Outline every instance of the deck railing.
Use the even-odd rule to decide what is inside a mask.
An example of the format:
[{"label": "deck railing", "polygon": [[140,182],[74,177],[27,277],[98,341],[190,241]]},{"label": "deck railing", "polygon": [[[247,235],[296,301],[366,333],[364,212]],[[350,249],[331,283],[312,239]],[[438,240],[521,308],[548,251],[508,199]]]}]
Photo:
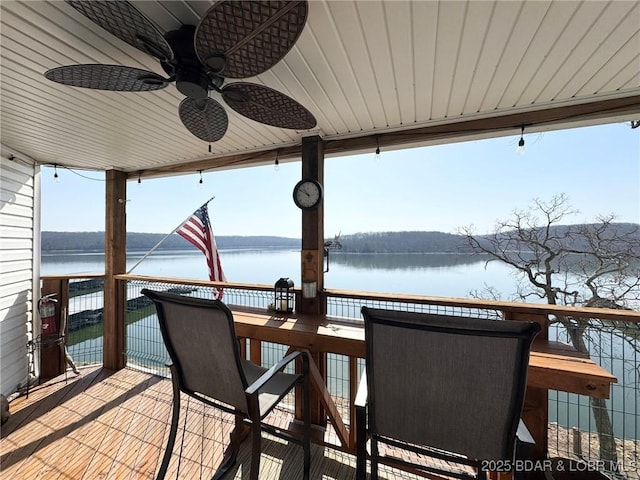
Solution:
[{"label": "deck railing", "polygon": [[[611,398],[606,401],[606,409],[612,424],[616,452],[614,464],[602,464],[597,425],[592,413],[590,397],[549,390],[548,450],[551,456],[579,458],[628,478],[640,478],[640,416],[639,367],[640,331],[637,314],[629,315],[623,311],[598,318],[595,309],[571,309],[541,304],[522,304],[465,299],[378,294],[329,290],[325,292],[327,315],[357,324],[361,322],[360,309],[363,305],[402,310],[493,318],[517,319],[530,318],[549,322],[548,339],[571,343],[576,330],[586,326],[581,337],[592,359],[618,377],[618,383],[612,386]],[[164,366],[168,358],[157,327],[154,308],[139,292],[143,288],[167,290],[182,294],[211,298],[213,286],[210,282],[119,275],[118,280],[126,284],[127,300],[126,356],[128,365],[166,376],[169,372]],[[321,354],[323,378],[345,424],[350,426],[356,389],[363,360],[327,351]],[[248,306],[266,309],[273,297],[272,287],[267,285],[225,284],[224,301],[230,305]],[[288,347],[247,339],[247,356],[259,349],[258,356],[265,366],[271,366]],[[89,363],[88,358],[94,358],[101,342],[98,338],[89,338],[77,344],[70,335],[70,349],[77,363]],[[80,296],[88,296],[83,312],[99,313],[99,293],[88,292]],[[90,327],[83,326],[80,331]]]}]

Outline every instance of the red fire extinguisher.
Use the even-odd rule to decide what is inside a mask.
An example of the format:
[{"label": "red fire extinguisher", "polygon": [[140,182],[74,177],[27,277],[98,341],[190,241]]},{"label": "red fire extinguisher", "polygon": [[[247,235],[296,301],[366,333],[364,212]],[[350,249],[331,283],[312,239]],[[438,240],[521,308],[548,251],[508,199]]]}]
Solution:
[{"label": "red fire extinguisher", "polygon": [[55,310],[55,303],[58,301],[54,298],[55,294],[51,294],[43,297],[38,301],[38,307],[41,320],[42,330],[42,335],[57,334],[57,330]]}]

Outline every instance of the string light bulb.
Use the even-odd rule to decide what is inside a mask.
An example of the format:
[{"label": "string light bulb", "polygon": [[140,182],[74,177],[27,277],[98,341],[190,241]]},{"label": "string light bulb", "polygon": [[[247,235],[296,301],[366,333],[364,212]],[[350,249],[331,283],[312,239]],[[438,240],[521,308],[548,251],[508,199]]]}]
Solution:
[{"label": "string light bulb", "polygon": [[521,129],[521,136],[518,142],[518,145],[516,151],[518,154],[523,155],[525,151],[524,146],[525,148],[525,141],[523,136],[525,127],[522,124]]},{"label": "string light bulb", "polygon": [[137,182],[140,186],[141,182],[141,172],[138,172],[138,177]]},{"label": "string light bulb", "polygon": [[203,183],[202,170],[200,170],[198,171],[200,176],[199,180],[199,184],[202,185]]},{"label": "string light bulb", "polygon": [[279,171],[279,156],[280,150],[277,150],[275,160],[274,169],[275,171]]},{"label": "string light bulb", "polygon": [[380,159],[380,153],[379,138],[380,137],[376,136],[376,148],[374,158],[375,161],[379,161]]},{"label": "string light bulb", "polygon": [[53,175],[54,181],[55,183],[59,183],[59,177],[57,171],[57,165],[58,164],[54,165],[54,177]]}]

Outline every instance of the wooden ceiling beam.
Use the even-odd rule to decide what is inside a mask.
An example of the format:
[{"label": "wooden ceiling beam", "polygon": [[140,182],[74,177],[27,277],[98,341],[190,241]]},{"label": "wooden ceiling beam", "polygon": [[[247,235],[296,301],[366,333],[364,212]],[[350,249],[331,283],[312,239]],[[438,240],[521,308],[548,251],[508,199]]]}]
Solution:
[{"label": "wooden ceiling beam", "polygon": [[[325,156],[332,157],[369,151],[373,152],[377,145],[381,148],[416,146],[460,141],[491,136],[499,136],[518,131],[523,125],[531,131],[550,130],[563,128],[574,123],[576,127],[592,121],[624,117],[640,116],[640,95],[635,96],[588,102],[584,103],[468,120],[451,120],[450,122],[383,133],[374,133],[368,132],[359,136],[337,139],[325,138]],[[251,167],[275,163],[276,156],[280,162],[301,160],[301,144],[250,153],[225,156],[128,173],[128,178],[167,176],[180,174]]]}]

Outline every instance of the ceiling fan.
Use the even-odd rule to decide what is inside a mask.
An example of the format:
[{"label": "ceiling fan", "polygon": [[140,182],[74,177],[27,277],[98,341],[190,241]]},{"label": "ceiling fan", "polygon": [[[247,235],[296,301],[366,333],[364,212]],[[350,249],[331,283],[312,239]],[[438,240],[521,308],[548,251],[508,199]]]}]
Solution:
[{"label": "ceiling fan", "polygon": [[226,104],[238,113],[263,124],[289,129],[304,130],[316,127],[316,119],[305,107],[287,95],[260,84],[246,82],[224,83],[227,78],[239,79],[254,76],[264,72],[281,60],[295,44],[305,25],[308,11],[307,1],[221,1],[214,4],[200,20],[197,26],[182,25],[179,29],[163,33],[129,1],[98,1],[66,0],[80,13],[120,39],[157,59],[168,78],[149,71],[121,65],[87,64],[63,66],[51,69],[44,73],[47,79],[66,85],[102,90],[129,92],[144,92],[162,89],[175,82],[177,89],[186,97],[179,105],[179,117],[187,130],[203,141],[214,142],[223,138],[228,126],[227,113],[220,103],[208,96],[211,90],[218,92]]}]

